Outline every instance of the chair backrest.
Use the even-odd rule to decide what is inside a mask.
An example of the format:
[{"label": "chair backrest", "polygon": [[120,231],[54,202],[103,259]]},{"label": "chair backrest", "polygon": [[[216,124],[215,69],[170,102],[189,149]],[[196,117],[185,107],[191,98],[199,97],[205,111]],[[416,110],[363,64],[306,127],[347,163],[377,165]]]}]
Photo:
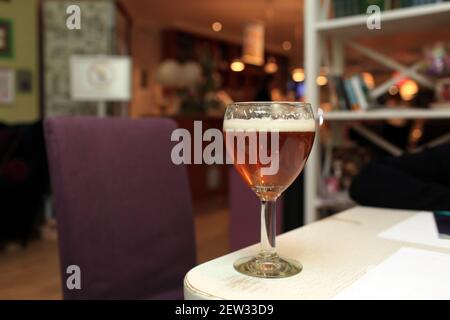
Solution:
[{"label": "chair backrest", "polygon": [[[186,170],[184,166],[174,165],[171,160],[171,133],[177,127],[173,121],[166,119],[132,120],[124,119],[61,118],[48,118],[45,123],[45,130],[50,171],[58,228],[59,248],[64,295],[65,299],[135,299],[182,298],[183,275],[195,264],[195,247],[191,201]],[[79,266],[81,271],[81,290],[70,290],[66,285],[67,279],[74,280],[65,272],[70,265]]]}]

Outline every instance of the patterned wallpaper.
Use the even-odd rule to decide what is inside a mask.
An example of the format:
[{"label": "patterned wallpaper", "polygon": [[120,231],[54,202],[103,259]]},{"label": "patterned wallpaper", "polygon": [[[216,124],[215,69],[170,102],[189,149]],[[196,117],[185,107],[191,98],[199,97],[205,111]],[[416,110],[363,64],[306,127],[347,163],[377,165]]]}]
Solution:
[{"label": "patterned wallpaper", "polygon": [[[50,0],[44,2],[43,9],[44,35],[45,100],[45,116],[78,115],[96,115],[96,103],[88,102],[76,102],[70,100],[69,58],[73,54],[107,54],[113,52],[114,43],[113,36],[115,21],[115,10],[114,3],[110,1],[66,1]],[[66,12],[66,7],[74,4],[79,5],[81,12],[81,30],[69,30],[66,26],[66,20],[69,15]]]}]

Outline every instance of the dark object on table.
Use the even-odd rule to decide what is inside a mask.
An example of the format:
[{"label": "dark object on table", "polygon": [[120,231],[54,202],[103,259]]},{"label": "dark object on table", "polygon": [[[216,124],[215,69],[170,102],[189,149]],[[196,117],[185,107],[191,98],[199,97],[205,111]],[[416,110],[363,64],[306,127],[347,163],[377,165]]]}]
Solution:
[{"label": "dark object on table", "polygon": [[[125,119],[55,118],[46,120],[45,131],[57,222],[61,271],[65,299],[181,299],[183,295],[183,277],[195,264],[195,245],[191,202],[186,167],[173,164],[170,157],[174,143],[169,140],[177,125],[171,120],[165,119],[133,120]],[[81,268],[81,290],[69,290],[65,283],[70,275],[65,271],[72,264]]]},{"label": "dark object on table", "polygon": [[437,229],[440,237],[446,239],[450,239],[450,211],[435,211],[434,213],[434,217]]},{"label": "dark object on table", "polygon": [[40,226],[44,219],[44,203],[45,195],[48,191],[48,173],[42,124],[39,122],[34,124],[9,126],[0,124],[0,248],[10,241],[18,242],[24,246],[34,237],[40,236]]},{"label": "dark object on table", "polygon": [[351,198],[362,205],[413,210],[450,210],[450,144],[446,144],[415,154],[409,154],[394,158],[389,158],[369,163],[353,181],[350,191]]}]

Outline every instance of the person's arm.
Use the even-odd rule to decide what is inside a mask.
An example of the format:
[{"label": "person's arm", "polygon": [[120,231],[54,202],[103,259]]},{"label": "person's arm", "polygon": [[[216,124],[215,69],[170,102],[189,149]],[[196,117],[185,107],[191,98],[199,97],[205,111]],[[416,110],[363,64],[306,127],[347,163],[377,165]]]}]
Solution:
[{"label": "person's arm", "polygon": [[441,184],[445,186],[450,186],[450,142],[433,148],[431,148],[419,153],[406,154],[399,157],[392,157],[384,159],[380,163],[388,165],[396,168],[421,180]]},{"label": "person's arm", "polygon": [[450,143],[418,154],[411,154],[395,158],[391,158],[376,162],[373,162],[366,166],[354,180],[350,189],[350,196],[361,205],[418,210],[450,210]]}]

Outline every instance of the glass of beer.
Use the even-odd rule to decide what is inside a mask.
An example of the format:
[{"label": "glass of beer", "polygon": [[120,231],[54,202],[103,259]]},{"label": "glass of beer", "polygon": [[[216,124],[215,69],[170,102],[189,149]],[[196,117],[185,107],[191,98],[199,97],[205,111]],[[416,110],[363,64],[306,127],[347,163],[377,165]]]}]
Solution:
[{"label": "glass of beer", "polygon": [[277,254],[275,242],[276,232],[276,200],[292,183],[303,169],[313,145],[316,131],[316,122],[312,108],[308,103],[290,102],[239,102],[228,106],[225,115],[223,126],[227,152],[227,163],[232,163],[242,178],[261,200],[261,237],[260,252],[255,256],[241,258],[234,263],[235,269],[244,274],[257,277],[268,278],[281,278],[291,276],[301,272],[303,266],[298,262],[290,259],[282,258]]}]

